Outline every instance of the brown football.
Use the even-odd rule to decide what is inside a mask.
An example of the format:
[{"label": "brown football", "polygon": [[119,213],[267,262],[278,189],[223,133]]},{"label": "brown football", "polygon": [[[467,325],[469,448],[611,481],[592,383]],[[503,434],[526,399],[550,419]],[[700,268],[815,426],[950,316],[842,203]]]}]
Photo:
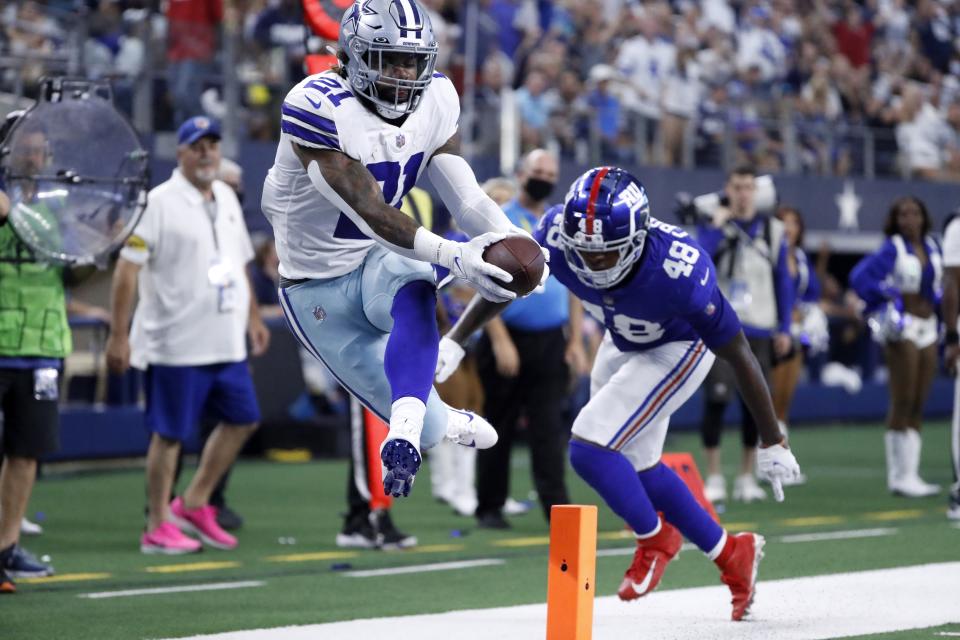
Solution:
[{"label": "brown football", "polygon": [[486,247],[483,254],[484,260],[504,270],[513,276],[513,281],[509,283],[501,283],[504,287],[513,291],[519,296],[526,295],[539,285],[545,267],[545,259],[540,247],[534,240],[528,237],[519,235],[511,235]]}]

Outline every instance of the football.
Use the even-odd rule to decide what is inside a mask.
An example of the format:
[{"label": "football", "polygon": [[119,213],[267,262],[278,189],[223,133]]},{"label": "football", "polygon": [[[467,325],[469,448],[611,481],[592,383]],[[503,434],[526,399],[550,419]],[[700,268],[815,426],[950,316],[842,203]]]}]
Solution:
[{"label": "football", "polygon": [[504,270],[513,276],[513,281],[509,283],[500,283],[506,288],[514,292],[519,296],[523,296],[529,293],[539,285],[545,266],[545,258],[539,245],[531,238],[520,235],[511,235],[486,247],[483,254],[484,260]]}]

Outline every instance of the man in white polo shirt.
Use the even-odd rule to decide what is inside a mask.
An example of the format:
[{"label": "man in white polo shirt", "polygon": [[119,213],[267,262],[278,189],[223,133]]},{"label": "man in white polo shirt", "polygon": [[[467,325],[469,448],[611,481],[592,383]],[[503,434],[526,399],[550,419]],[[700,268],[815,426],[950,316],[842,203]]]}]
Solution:
[{"label": "man in white polo shirt", "polygon": [[[107,346],[107,361],[114,372],[123,372],[129,365],[146,370],[146,425],[152,433],[147,458],[148,525],[140,540],[142,553],[180,554],[200,551],[201,543],[183,533],[197,534],[204,543],[220,549],[234,549],[238,541],[216,523],[216,509],[208,504],[212,490],[259,422],[260,415],[247,362],[246,335],[250,336],[253,355],[260,355],[268,345],[270,335],[259,314],[244,267],[255,255],[234,190],[215,178],[221,157],[219,125],[204,116],[188,119],[178,130],[177,168],[169,180],[151,190],[143,218],[121,253],[113,278],[111,331]],[[191,436],[204,413],[221,421],[203,449],[199,467],[186,491],[168,506],[178,453],[183,441]],[[139,278],[140,298],[129,339],[127,329]]]}]

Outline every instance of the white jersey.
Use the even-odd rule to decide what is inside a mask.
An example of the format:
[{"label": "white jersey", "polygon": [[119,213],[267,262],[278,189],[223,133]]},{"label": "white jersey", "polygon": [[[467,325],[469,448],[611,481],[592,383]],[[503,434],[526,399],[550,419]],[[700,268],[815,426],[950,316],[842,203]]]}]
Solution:
[{"label": "white jersey", "polygon": [[459,98],[451,80],[436,72],[416,110],[398,127],[367,109],[352,92],[347,81],[331,70],[307,78],[289,92],[282,106],[281,137],[274,164],[265,180],[261,204],[264,214],[273,226],[282,277],[321,279],[341,276],[357,268],[375,241],[363,234],[349,218],[316,190],[292,147],[293,143],[313,148],[337,150],[362,163],[379,182],[386,202],[398,207],[403,197],[414,185],[433,153],[456,133],[459,114]]}]

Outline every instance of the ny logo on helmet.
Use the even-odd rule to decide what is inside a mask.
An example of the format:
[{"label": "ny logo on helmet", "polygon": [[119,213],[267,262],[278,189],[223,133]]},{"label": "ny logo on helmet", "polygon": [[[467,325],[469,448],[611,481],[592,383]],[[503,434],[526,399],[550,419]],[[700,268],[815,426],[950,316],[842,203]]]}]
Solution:
[{"label": "ny logo on helmet", "polygon": [[626,204],[629,208],[632,215],[648,205],[648,200],[645,193],[636,182],[631,181],[626,188],[619,195],[616,204]]}]

